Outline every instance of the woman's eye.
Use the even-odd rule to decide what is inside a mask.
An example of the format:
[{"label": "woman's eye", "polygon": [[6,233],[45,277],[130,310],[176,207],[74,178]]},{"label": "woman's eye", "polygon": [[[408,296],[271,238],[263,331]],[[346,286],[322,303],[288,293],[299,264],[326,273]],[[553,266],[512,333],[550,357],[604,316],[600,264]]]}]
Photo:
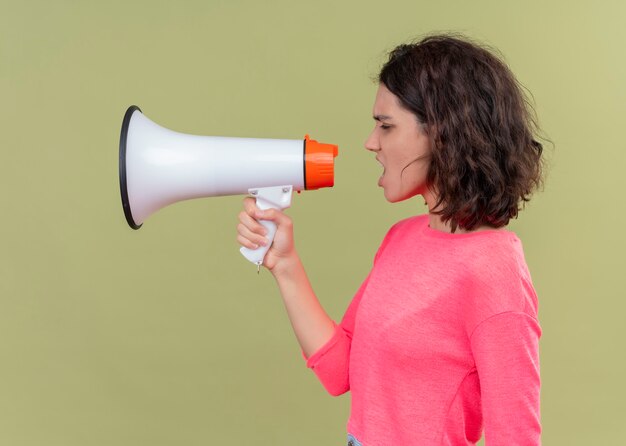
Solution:
[{"label": "woman's eye", "polygon": [[380,128],[385,130],[390,128],[391,126],[389,125],[381,124]]}]

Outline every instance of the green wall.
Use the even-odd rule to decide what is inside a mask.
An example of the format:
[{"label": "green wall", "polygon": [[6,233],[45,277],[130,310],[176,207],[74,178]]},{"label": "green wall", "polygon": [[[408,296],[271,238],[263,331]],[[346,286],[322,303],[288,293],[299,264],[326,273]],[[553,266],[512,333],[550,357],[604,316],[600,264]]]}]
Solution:
[{"label": "green wall", "polygon": [[546,187],[510,227],[520,235],[540,298],[543,438],[547,445],[616,444],[626,436],[624,288],[624,220],[626,84],[624,1],[568,2],[272,1],[0,1],[0,444],[13,446],[178,445],[320,445],[343,444],[350,397],[331,398],[305,366],[271,275],[257,270],[239,255],[234,232],[242,197],[227,197],[180,202],[152,216],[140,231],[129,230],[122,213],[118,183],[118,141],[122,116],[127,106],[137,103],[152,120],[177,131],[199,134],[297,139],[308,133],[317,140],[340,144],[335,188],[295,195],[292,209],[298,246],[320,300],[333,318],[339,319],[367,270],[386,229],[396,220],[425,210],[419,199],[390,206],[375,184],[381,169],[362,145],[372,125],[371,112],[376,86],[371,80],[391,46],[428,32],[456,30],[498,47],[522,83],[533,93],[540,124],[555,146],[545,144],[550,166]]}]

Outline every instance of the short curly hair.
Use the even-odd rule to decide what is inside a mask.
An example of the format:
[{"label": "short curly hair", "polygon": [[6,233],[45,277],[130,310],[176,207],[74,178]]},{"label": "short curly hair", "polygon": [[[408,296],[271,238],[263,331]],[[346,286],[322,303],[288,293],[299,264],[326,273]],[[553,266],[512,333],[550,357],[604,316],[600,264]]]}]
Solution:
[{"label": "short curly hair", "polygon": [[506,64],[487,47],[458,34],[428,35],[415,43],[399,45],[389,53],[389,58],[380,71],[378,81],[398,98],[403,107],[414,113],[429,135],[432,148],[432,153],[427,179],[429,187],[437,193],[438,200],[431,210],[445,222],[449,221],[453,232],[459,227],[470,231],[482,225],[498,228],[506,225],[511,218],[516,218],[520,209],[530,198],[534,190],[543,185],[543,146],[535,139],[538,128],[534,110],[523,92],[522,87]]}]

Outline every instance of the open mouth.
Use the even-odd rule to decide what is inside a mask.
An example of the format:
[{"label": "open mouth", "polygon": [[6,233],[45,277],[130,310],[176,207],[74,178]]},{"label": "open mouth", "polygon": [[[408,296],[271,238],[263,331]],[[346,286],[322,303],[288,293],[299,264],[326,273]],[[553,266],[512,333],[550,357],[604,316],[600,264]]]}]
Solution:
[{"label": "open mouth", "polygon": [[378,185],[380,186],[383,178],[385,174],[386,169],[384,164],[377,158],[376,157],[376,161],[380,164],[383,169],[383,171],[380,176],[378,181]]},{"label": "open mouth", "polygon": [[383,168],[384,171],[385,167],[383,163],[377,158],[376,157],[376,160]]}]

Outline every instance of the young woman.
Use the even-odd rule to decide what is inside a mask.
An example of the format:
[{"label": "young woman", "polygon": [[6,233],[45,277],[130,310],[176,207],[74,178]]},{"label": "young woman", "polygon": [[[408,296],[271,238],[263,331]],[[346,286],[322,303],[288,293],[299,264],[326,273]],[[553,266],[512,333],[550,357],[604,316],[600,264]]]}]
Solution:
[{"label": "young woman", "polygon": [[486,445],[540,445],[540,397],[538,304],[519,238],[505,227],[542,180],[542,145],[535,140],[536,124],[518,82],[505,64],[488,49],[458,35],[436,35],[393,49],[381,71],[373,111],[375,126],[364,145],[384,168],[378,181],[389,203],[422,196],[430,212],[400,221],[389,230],[375,256],[373,266],[339,324],[330,319],[317,300],[295,248],[291,219],[279,210],[259,211],[251,198],[245,199],[238,229],[238,243],[251,249],[267,243],[263,227],[256,220],[273,220],[279,229],[264,262],[275,278],[307,364],[332,396],[351,391],[351,410],[348,426],[348,444],[367,446],[408,445],[474,445],[485,432]]}]

